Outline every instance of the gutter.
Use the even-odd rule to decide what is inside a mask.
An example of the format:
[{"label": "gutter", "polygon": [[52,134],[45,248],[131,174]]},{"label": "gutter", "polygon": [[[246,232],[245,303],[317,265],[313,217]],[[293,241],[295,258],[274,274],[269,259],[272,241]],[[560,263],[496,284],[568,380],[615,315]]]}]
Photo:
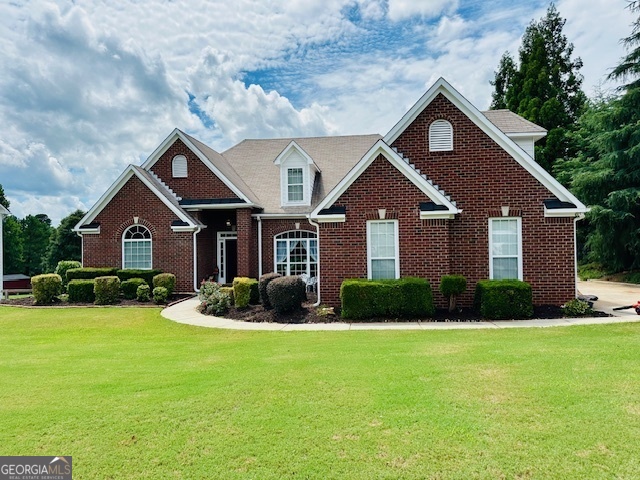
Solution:
[{"label": "gutter", "polygon": [[575,290],[575,294],[577,299],[579,295],[578,284],[579,279],[578,274],[577,251],[577,222],[585,218],[585,214],[581,213],[574,218],[574,258]]},{"label": "gutter", "polygon": [[319,307],[321,300],[320,290],[321,292],[321,278],[320,271],[321,273],[320,256],[320,237],[319,224],[315,222],[311,219],[310,213],[307,217],[309,223],[316,228],[317,240],[318,249],[317,256],[317,268],[318,270],[316,286],[317,300],[313,305],[313,307]]},{"label": "gutter", "polygon": [[193,272],[194,292],[199,293],[199,287],[197,267],[197,234],[201,232],[201,227],[197,226],[193,233],[193,268],[194,274]]},{"label": "gutter", "polygon": [[258,274],[258,278],[262,277],[263,272],[262,243],[262,218],[259,214],[254,217],[257,219],[258,229],[258,270],[259,268]]}]

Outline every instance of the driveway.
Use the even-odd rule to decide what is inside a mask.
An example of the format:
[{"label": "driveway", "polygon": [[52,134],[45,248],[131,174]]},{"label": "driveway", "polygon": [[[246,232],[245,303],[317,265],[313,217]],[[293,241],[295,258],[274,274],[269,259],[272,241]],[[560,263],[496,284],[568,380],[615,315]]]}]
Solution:
[{"label": "driveway", "polygon": [[621,317],[638,317],[634,309],[618,311],[612,311],[612,308],[622,306],[632,305],[640,300],[640,285],[629,284],[594,280],[578,282],[578,289],[581,295],[594,295],[599,298],[594,304],[595,309]]}]

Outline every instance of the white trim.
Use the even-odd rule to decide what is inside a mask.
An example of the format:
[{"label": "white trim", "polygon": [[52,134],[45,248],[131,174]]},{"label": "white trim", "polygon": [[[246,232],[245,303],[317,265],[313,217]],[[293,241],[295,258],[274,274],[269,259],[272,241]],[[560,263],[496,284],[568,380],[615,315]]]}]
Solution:
[{"label": "white trim", "polygon": [[254,218],[271,219],[291,218],[289,219],[304,219],[308,218],[308,214],[300,213],[291,214],[289,213],[260,213],[258,214],[254,214],[250,215]]},{"label": "white trim", "polygon": [[[320,170],[308,153],[298,145],[295,141],[291,141],[283,151],[278,155],[274,161],[274,165],[278,166],[280,171],[281,206],[310,206],[315,176],[315,172],[320,172]],[[288,189],[289,185],[289,177],[288,173],[290,169],[295,169],[298,168],[302,170],[302,200],[290,201]],[[296,152],[298,157],[292,157]]]},{"label": "white trim", "polygon": [[206,226],[172,226],[170,227],[173,232],[192,232],[199,231],[203,228],[206,228]]},{"label": "white trim", "polygon": [[180,207],[186,211],[214,210],[234,209],[243,208],[251,208],[252,205],[249,205],[245,203],[232,203],[214,204],[199,204],[185,205]]},{"label": "white trim", "polygon": [[346,221],[346,215],[344,214],[331,214],[327,215],[319,215],[314,219],[319,223],[342,223]]},{"label": "white trim", "polygon": [[282,152],[278,155],[274,161],[274,165],[281,165],[284,161],[289,155],[291,150],[295,149],[299,152],[301,156],[306,160],[307,165],[311,165],[316,171],[321,172],[319,168],[308,153],[293,140],[292,140]]},{"label": "white trim", "polygon": [[180,139],[221,181],[240,198],[244,200],[250,207],[254,203],[218,169],[201,150],[197,148],[189,138],[182,132],[176,128],[154,151],[143,164],[142,168],[150,171],[152,167],[177,139]]},{"label": "white trim", "polygon": [[[121,237],[122,269],[130,269],[149,270],[153,270],[153,236],[150,229],[144,225],[138,224],[133,224],[124,230]],[[141,242],[139,241],[148,241],[150,244],[150,267],[146,268],[134,267],[127,267],[125,263],[125,243]],[[136,239],[126,240],[125,237],[127,233],[134,227],[139,227],[143,228],[149,232],[150,239]]]},{"label": "white trim", "polygon": [[80,229],[76,226],[73,230],[81,236],[85,234],[100,234],[100,226],[99,226],[95,228],[84,228]]},{"label": "white trim", "polygon": [[307,217],[308,223],[315,227],[316,231],[317,239],[317,270],[316,293],[316,301],[312,306],[316,307],[320,306],[321,302],[321,271],[320,240],[320,226],[317,222],[312,221],[310,217]]},{"label": "white trim", "polygon": [[482,113],[457,91],[443,78],[439,78],[432,86],[385,136],[384,141],[390,146],[418,116],[435,98],[440,93],[446,98],[518,162],[527,171],[560,200],[576,205],[576,213],[583,211],[587,207],[581,202],[536,162],[506,134],[499,129],[485,117]]},{"label": "white trim", "polygon": [[11,213],[2,205],[0,205],[0,299],[4,298],[4,256],[3,233],[3,226],[4,218]]},{"label": "white trim", "polygon": [[[385,220],[367,220],[366,225],[367,258],[367,278],[372,280],[372,261],[373,259],[371,253],[371,225],[375,223],[377,224],[386,223],[392,223],[394,226],[395,254],[395,278],[400,279],[400,256],[399,227],[399,223],[397,219],[387,219]],[[388,259],[387,257],[382,259]]]},{"label": "white trim", "polygon": [[263,274],[263,261],[262,257],[263,253],[262,238],[262,219],[260,215],[253,216],[257,219],[257,224],[258,246],[258,280]]},{"label": "white trim", "polygon": [[[521,217],[490,217],[488,220],[488,232],[489,260],[489,278],[494,279],[493,265],[494,255],[493,257],[492,247],[493,221],[508,220],[516,220],[517,230],[517,247],[518,251],[517,256],[518,280],[523,280],[523,259],[522,236],[522,221]],[[505,258],[503,255],[496,258]]]},{"label": "white trim", "polygon": [[133,165],[129,165],[124,171],[105,193],[100,198],[81,220],[77,223],[73,230],[80,233],[99,233],[99,228],[97,232],[88,231],[79,227],[85,224],[90,224],[134,175],[148,188],[181,220],[193,227],[198,226],[191,221],[180,208],[175,205],[164,195],[157,189],[157,187],[144,176],[139,173]]},{"label": "white trim", "polygon": [[[439,219],[455,219],[455,214],[444,211],[439,211],[420,211],[420,220]],[[458,213],[463,213],[459,208]]]},{"label": "white trim", "polygon": [[544,205],[544,217],[552,218],[557,217],[576,217],[588,212],[590,208],[584,207],[586,208],[570,208],[552,209],[548,209]]},{"label": "white trim", "polygon": [[198,276],[197,247],[197,234],[200,233],[201,229],[199,226],[193,233],[193,284],[195,293],[200,291],[199,287],[200,284]]},{"label": "white trim", "polygon": [[228,240],[237,240],[237,231],[218,231],[216,239],[216,258],[218,270],[218,283],[229,283],[227,277],[227,267],[226,242]]},{"label": "white trim", "polygon": [[460,210],[431,184],[424,178],[392,149],[385,141],[379,139],[353,168],[349,172],[327,195],[311,213],[311,217],[315,220],[321,222],[327,215],[320,215],[320,211],[330,207],[373,162],[377,157],[381,154],[431,200],[438,205],[443,205],[447,207],[446,211],[441,210],[440,213],[445,212],[452,215],[460,213]]}]

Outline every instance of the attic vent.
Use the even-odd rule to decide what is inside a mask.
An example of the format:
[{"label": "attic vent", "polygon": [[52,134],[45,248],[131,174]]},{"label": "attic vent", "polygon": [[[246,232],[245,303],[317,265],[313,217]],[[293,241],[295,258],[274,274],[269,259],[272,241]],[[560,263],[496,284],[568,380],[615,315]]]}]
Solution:
[{"label": "attic vent", "polygon": [[445,120],[436,120],[429,126],[429,151],[449,151],[453,150],[453,129],[451,124]]},{"label": "attic vent", "polygon": [[188,175],[187,164],[187,160],[185,156],[182,155],[178,155],[173,158],[172,165],[172,174],[174,178],[186,178]]}]

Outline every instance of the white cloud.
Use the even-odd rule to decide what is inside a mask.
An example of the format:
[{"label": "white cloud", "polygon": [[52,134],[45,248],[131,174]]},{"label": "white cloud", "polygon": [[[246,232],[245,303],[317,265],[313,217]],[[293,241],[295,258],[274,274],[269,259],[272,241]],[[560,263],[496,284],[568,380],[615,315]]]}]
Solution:
[{"label": "white cloud", "polygon": [[420,1],[412,0],[389,0],[388,13],[389,18],[393,21],[398,21],[417,15],[427,18],[433,18],[438,16],[443,13],[451,12],[456,10],[458,6],[458,0],[424,0]]}]

